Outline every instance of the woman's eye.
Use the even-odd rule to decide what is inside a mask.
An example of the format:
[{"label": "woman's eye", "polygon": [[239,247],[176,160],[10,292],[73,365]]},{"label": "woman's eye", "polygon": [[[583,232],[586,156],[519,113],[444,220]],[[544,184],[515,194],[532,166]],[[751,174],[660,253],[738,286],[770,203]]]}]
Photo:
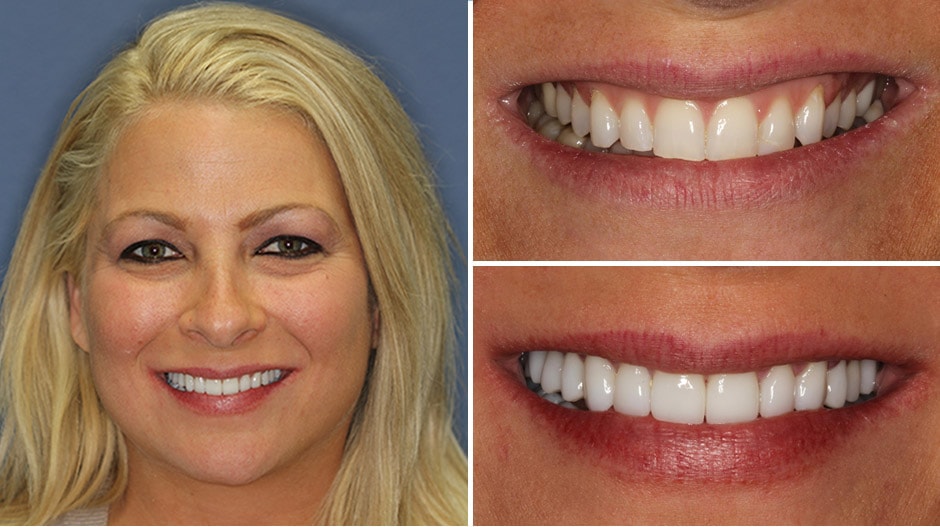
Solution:
[{"label": "woman's eye", "polygon": [[310,255],[322,252],[322,246],[311,240],[303,237],[295,236],[279,236],[266,241],[256,253],[258,255],[272,255],[287,258],[301,258]]},{"label": "woman's eye", "polygon": [[121,253],[120,258],[146,264],[154,264],[183,258],[183,256],[173,245],[161,240],[145,240],[131,245]]}]

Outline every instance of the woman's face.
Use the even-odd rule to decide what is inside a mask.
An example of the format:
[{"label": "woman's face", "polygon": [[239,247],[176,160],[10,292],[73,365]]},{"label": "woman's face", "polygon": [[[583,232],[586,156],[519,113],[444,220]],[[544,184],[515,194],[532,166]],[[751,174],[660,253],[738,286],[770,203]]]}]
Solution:
[{"label": "woman's face", "polygon": [[[940,40],[935,37],[940,4],[931,0],[907,1],[902,9],[884,2],[792,0],[709,1],[691,0],[625,1],[481,0],[474,3],[474,235],[476,259],[931,259],[940,257],[940,120]],[[534,109],[532,125],[524,117],[536,101],[545,111]],[[573,146],[586,134],[588,147]]]},{"label": "woman's face", "polygon": [[[474,315],[474,519],[481,524],[884,524],[935,523],[940,517],[940,458],[936,438],[940,432],[940,272],[935,268],[531,268],[483,267],[475,270]],[[583,399],[572,408],[554,404],[527,387],[521,355],[538,350],[569,352],[583,361]],[[852,379],[851,361],[880,361],[873,399],[859,394],[846,404],[828,400],[841,378]],[[773,370],[775,387],[794,382],[775,402],[800,406],[757,407],[757,391],[767,388]],[[728,384],[731,398],[713,399],[720,383],[708,375],[725,373],[751,379],[751,388]],[[704,417],[675,414],[693,406],[683,397],[703,392],[695,374],[706,380]],[[603,362],[613,365],[613,408],[585,406],[603,401]],[[560,383],[563,395],[573,379],[582,379],[564,356]],[[801,377],[810,363],[821,363],[826,377]],[[539,381],[545,392],[555,392],[544,372],[552,370],[546,357]],[[645,367],[653,382],[639,383],[636,370],[623,364]],[[638,386],[647,386],[648,413],[644,415]],[[662,374],[687,374],[689,386]],[[864,386],[861,365],[854,386]],[[762,404],[775,398],[761,390]]]},{"label": "woman's face", "polygon": [[131,485],[145,477],[239,485],[285,471],[317,475],[327,487],[339,464],[353,409],[362,388],[372,345],[374,323],[363,256],[337,172],[328,149],[294,115],[268,108],[236,109],[219,104],[166,102],[153,105],[121,135],[103,176],[88,233],[84,276],[79,284],[70,279],[72,336],[90,356],[95,383],[103,405],[128,439]]}]

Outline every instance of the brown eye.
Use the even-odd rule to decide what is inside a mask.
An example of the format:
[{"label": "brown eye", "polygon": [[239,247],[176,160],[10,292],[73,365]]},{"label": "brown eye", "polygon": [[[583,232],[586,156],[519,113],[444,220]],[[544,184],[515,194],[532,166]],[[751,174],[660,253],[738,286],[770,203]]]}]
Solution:
[{"label": "brown eye", "polygon": [[173,245],[161,240],[145,240],[131,245],[121,253],[120,259],[133,261],[148,264],[155,264],[182,258],[182,255]]},{"label": "brown eye", "polygon": [[280,236],[267,240],[256,253],[258,255],[268,255],[277,256],[285,258],[302,258],[314,254],[322,252],[322,247],[317,243],[307,238],[296,236]]}]

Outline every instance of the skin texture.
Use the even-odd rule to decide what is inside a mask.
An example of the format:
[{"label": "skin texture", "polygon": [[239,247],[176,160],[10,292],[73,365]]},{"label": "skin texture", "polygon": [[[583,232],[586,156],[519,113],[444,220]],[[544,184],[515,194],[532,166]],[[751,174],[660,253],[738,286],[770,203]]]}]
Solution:
[{"label": "skin texture", "polygon": [[[935,439],[940,431],[940,355],[936,346],[940,339],[940,272],[935,268],[580,268],[478,267],[475,272],[474,326],[474,522],[480,524],[935,524],[940,518],[940,454]],[[707,352],[743,338],[780,333],[822,333],[891,344],[906,379],[872,400],[854,407],[825,411],[867,416],[817,456],[796,448],[790,463],[805,463],[800,470],[786,474],[769,469],[751,482],[689,480],[685,474],[642,470],[623,471],[593,443],[580,442],[556,428],[540,409],[537,395],[515,386],[522,382],[517,360],[522,348],[513,349],[511,343],[572,333],[619,330],[662,332],[678,336]],[[694,441],[680,455],[687,460],[705,459]],[[745,437],[747,426],[724,425],[728,437]],[[638,439],[628,435],[614,439],[628,451]],[[634,420],[642,418],[614,415],[610,419]],[[638,361],[649,365],[658,359]]]},{"label": "skin texture", "polygon": [[[235,109],[217,104],[170,102],[153,105],[122,134],[104,174],[90,228],[82,283],[70,279],[72,333],[77,344],[90,355],[94,379],[103,404],[124,434],[128,445],[129,483],[124,497],[110,507],[111,523],[211,523],[226,524],[299,523],[313,517],[339,466],[352,411],[363,385],[375,326],[368,296],[368,276],[337,171],[325,146],[295,116],[273,109]],[[252,365],[292,370],[259,405],[236,415],[200,415],[177,401],[158,373],[200,367],[222,370]],[[172,245],[157,263],[140,263],[120,255],[138,241],[157,239]],[[283,235],[299,236],[321,245],[323,250],[290,259],[271,238]]]},{"label": "skin texture", "polygon": [[[940,156],[935,146],[940,138],[940,96],[940,47],[933,21],[940,18],[940,5],[930,0],[917,0],[898,6],[876,2],[794,0],[758,1],[623,1],[480,0],[474,3],[474,252],[477,260],[708,259],[937,259],[940,255]],[[557,181],[567,173],[590,174],[585,162],[575,168],[545,160],[544,139],[521,126],[512,101],[522,87],[549,81],[591,81],[603,75],[625,79],[623,65],[635,60],[666,68],[671,74],[657,80],[663,95],[706,100],[749,93],[750,89],[729,87],[707,96],[709,84],[692,78],[727,69],[745,71],[753,64],[785,63],[790,55],[811,56],[823,51],[844,56],[862,55],[916,84],[918,101],[914,119],[884,147],[866,147],[870,157],[835,183],[814,188],[797,199],[776,201],[753,207],[656,207],[605,200],[573,191]],[[793,65],[783,65],[779,71],[784,79]],[[827,164],[818,162],[813,171],[826,172]],[[627,167],[622,177],[632,177]]]}]

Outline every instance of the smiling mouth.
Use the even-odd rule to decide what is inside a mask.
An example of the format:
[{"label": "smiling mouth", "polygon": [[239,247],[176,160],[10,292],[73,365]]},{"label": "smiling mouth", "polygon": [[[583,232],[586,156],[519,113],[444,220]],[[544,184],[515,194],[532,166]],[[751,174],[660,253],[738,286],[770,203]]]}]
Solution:
[{"label": "smiling mouth", "polygon": [[625,363],[616,365],[601,357],[556,351],[531,351],[520,356],[527,387],[543,399],[569,409],[606,412],[612,409],[616,413],[637,417],[652,416],[653,420],[684,424],[734,424],[775,417],[794,412],[841,408],[861,403],[875,397],[884,373],[884,364],[871,359],[808,362],[779,365],[759,371],[723,374],[679,374],[653,370]]},{"label": "smiling mouth", "polygon": [[585,82],[548,82],[523,88],[518,99],[519,108],[529,126],[543,137],[570,147],[595,152],[697,161],[708,160],[716,161],[761,156],[816,143],[856,129],[879,119],[915,90],[911,82],[886,75],[863,73],[842,73],[803,78],[781,83],[750,94],[718,100],[684,100],[668,98],[610,85]]},{"label": "smiling mouth", "polygon": [[227,396],[234,395],[277,383],[287,377],[287,372],[280,369],[271,369],[235,377],[220,379],[209,378],[187,374],[183,372],[166,372],[162,374],[164,381],[172,388],[180,392],[191,392],[213,396]]}]

